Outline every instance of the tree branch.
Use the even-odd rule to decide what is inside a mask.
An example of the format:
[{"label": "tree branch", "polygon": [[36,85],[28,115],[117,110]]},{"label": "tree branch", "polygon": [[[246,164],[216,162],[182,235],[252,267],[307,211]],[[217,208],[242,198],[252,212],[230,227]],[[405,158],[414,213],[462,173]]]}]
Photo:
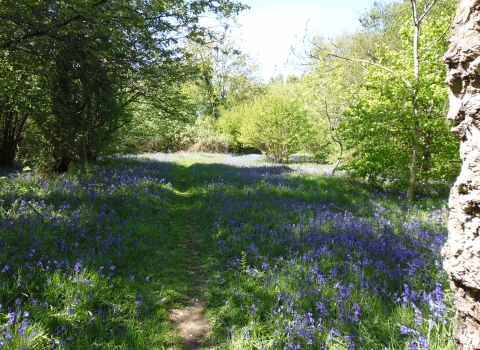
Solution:
[{"label": "tree branch", "polygon": [[436,0],[434,0],[428,5],[427,5],[423,13],[417,21],[418,21],[417,24],[421,24],[420,23],[430,10],[436,2]]},{"label": "tree branch", "polygon": [[411,0],[412,8],[412,14],[414,23],[417,27],[418,23],[417,12],[416,4],[416,0]]},{"label": "tree branch", "polygon": [[419,56],[421,56],[427,51],[434,46],[447,34],[450,29],[450,25],[448,25],[445,31],[439,36],[437,40],[436,40],[430,44],[419,53]]},{"label": "tree branch", "polygon": [[381,69],[401,79],[402,81],[408,88],[412,88],[412,86],[410,82],[401,75],[393,70],[389,68],[373,62],[361,59],[346,57],[330,53],[326,56],[328,57],[332,57],[345,60],[345,61],[349,61],[356,62],[373,66]]},{"label": "tree branch", "polygon": [[[25,40],[44,36],[48,33],[48,29],[41,29],[25,34],[17,38],[13,38],[6,41],[0,44],[0,49],[7,49],[13,45],[17,43]],[[84,18],[81,14],[78,14],[62,22],[55,25],[54,27],[58,29],[65,27],[71,23]],[[101,0],[91,6],[95,8],[99,6],[108,2],[110,0]]]}]

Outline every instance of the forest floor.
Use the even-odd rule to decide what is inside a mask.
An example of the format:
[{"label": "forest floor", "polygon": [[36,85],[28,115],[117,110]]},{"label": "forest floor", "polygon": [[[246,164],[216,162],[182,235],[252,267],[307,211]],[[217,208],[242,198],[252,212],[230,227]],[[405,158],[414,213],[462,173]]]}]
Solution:
[{"label": "forest floor", "polygon": [[427,349],[455,350],[453,339],[454,315],[447,277],[441,268],[441,248],[447,235],[446,220],[448,212],[445,198],[440,195],[408,202],[398,194],[371,188],[341,174],[329,176],[330,167],[311,164],[266,164],[260,155],[211,155],[186,153],[131,156],[104,159],[97,164],[50,179],[39,178],[32,172],[14,172],[0,177],[0,313],[0,347],[11,349],[31,348],[94,349],[169,349],[173,350],[208,349]]},{"label": "forest floor", "polygon": [[184,239],[180,244],[184,250],[185,248],[187,261],[183,264],[183,271],[179,272],[184,274],[190,282],[187,290],[185,291],[186,299],[182,300],[179,306],[168,310],[168,317],[173,324],[178,330],[185,343],[187,349],[206,349],[208,345],[208,336],[210,329],[208,321],[204,314],[204,309],[205,301],[203,295],[203,263],[201,257],[203,255],[202,242],[198,229],[198,224],[201,219],[201,213],[198,206],[199,202],[198,194],[193,190],[192,175],[188,165],[180,165],[175,168],[175,173],[173,177],[175,181],[173,184],[176,195],[169,214],[173,225],[171,229],[183,231],[179,236],[184,237]]}]

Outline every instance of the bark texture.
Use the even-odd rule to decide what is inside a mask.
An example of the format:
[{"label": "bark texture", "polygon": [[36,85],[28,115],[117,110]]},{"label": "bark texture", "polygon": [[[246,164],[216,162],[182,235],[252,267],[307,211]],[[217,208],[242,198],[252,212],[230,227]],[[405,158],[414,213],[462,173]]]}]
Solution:
[{"label": "bark texture", "polygon": [[455,306],[457,310],[457,326],[455,332],[455,340],[458,348],[464,350],[480,350],[480,187],[480,0],[461,0],[453,23],[449,49],[444,58],[447,68],[447,83],[450,88],[450,109],[447,118],[456,122],[453,131],[461,138],[460,155],[463,162],[460,174],[451,191],[450,197],[449,238],[442,251],[444,258],[444,267],[449,275],[451,287],[455,295]]}]

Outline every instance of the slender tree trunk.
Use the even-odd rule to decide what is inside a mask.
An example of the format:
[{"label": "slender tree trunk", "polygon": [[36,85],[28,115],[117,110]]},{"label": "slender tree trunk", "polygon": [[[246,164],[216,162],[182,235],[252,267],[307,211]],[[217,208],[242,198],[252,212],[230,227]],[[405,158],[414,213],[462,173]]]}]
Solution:
[{"label": "slender tree trunk", "polygon": [[12,167],[14,163],[15,156],[18,143],[17,135],[14,112],[10,110],[5,111],[0,111],[1,114],[0,119],[1,124],[0,127],[0,141],[0,166],[7,166]]},{"label": "slender tree trunk", "polygon": [[343,155],[343,146],[341,142],[339,142],[340,149],[339,154],[336,161],[334,166],[332,170],[331,177],[334,177],[337,169],[339,167],[341,160],[341,159]]},{"label": "slender tree trunk", "polygon": [[338,144],[340,148],[338,156],[334,166],[331,173],[331,177],[334,177],[337,169],[339,166],[343,156],[343,141],[338,131],[338,125],[339,123],[337,118],[333,119],[330,113],[326,92],[324,92],[323,98],[325,115],[327,116],[327,120],[330,134],[332,141]]},{"label": "slender tree trunk", "polygon": [[480,186],[480,39],[478,20],[480,16],[480,0],[461,0],[452,27],[451,44],[443,60],[447,65],[447,77],[446,81],[450,88],[450,107],[448,118],[456,123],[453,130],[461,139],[460,154],[463,162],[460,174],[451,191],[449,204],[451,209],[448,226],[449,237],[442,251],[444,258],[444,266],[449,276],[451,288],[455,295],[454,304],[457,311],[457,324],[455,332],[455,341],[460,350],[480,350]]},{"label": "slender tree trunk", "polygon": [[418,118],[418,111],[416,107],[416,103],[413,103],[414,107],[414,116],[415,120],[414,125],[414,140],[411,165],[410,173],[409,186],[407,192],[407,200],[414,200],[414,194],[417,174],[418,162],[419,146],[420,130]]},{"label": "slender tree trunk", "polygon": [[430,194],[429,178],[430,166],[431,155],[430,148],[431,138],[430,133],[426,133],[424,136],[423,150],[422,155],[422,161],[421,170],[423,179],[422,180],[422,191],[425,196],[429,196]]},{"label": "slender tree trunk", "polygon": [[419,111],[418,112],[417,92],[420,75],[418,49],[418,39],[421,19],[418,18],[415,0],[411,0],[412,4],[413,20],[414,24],[413,45],[414,81],[412,92],[412,109],[414,121],[413,147],[409,185],[407,192],[407,197],[410,201],[414,199],[416,179],[417,175],[420,134]]},{"label": "slender tree trunk", "polygon": [[[413,37],[413,51],[414,77],[413,84],[405,77],[394,70],[372,61],[343,56],[333,53],[329,53],[326,57],[333,57],[349,61],[365,64],[379,68],[401,79],[401,80],[408,89],[411,89],[412,114],[414,119],[413,142],[412,159],[411,163],[409,184],[407,192],[407,197],[410,201],[414,199],[415,186],[417,174],[419,150],[421,141],[419,136],[421,135],[418,105],[418,89],[420,78],[419,42],[420,26],[422,21],[432,8],[436,4],[437,0],[430,0],[424,3],[423,11],[419,13],[417,10],[417,0],[411,0],[412,15],[414,32]],[[323,47],[315,46],[320,49],[326,49]],[[314,56],[311,58],[318,58]]]}]

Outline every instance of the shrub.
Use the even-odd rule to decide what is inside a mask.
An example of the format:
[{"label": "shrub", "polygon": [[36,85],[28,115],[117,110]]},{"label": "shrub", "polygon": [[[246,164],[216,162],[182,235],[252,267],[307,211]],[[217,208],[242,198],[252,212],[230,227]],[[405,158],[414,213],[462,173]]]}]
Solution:
[{"label": "shrub", "polygon": [[301,149],[308,139],[312,137],[312,129],[308,114],[301,100],[297,98],[288,90],[272,92],[254,101],[251,107],[245,107],[243,113],[243,120],[240,129],[239,141],[245,145],[257,148],[270,160],[276,163],[284,162],[288,160],[291,153],[295,152]]},{"label": "shrub", "polygon": [[227,135],[211,135],[213,136],[208,136],[199,140],[193,145],[188,150],[194,152],[215,153],[227,153],[229,149],[229,141]]},{"label": "shrub", "polygon": [[217,130],[221,133],[228,135],[229,139],[229,144],[231,151],[237,153],[241,153],[245,147],[239,139],[241,126],[245,115],[249,113],[250,107],[246,104],[242,104],[234,107],[230,109],[222,108],[220,111],[220,116],[216,123]]}]

